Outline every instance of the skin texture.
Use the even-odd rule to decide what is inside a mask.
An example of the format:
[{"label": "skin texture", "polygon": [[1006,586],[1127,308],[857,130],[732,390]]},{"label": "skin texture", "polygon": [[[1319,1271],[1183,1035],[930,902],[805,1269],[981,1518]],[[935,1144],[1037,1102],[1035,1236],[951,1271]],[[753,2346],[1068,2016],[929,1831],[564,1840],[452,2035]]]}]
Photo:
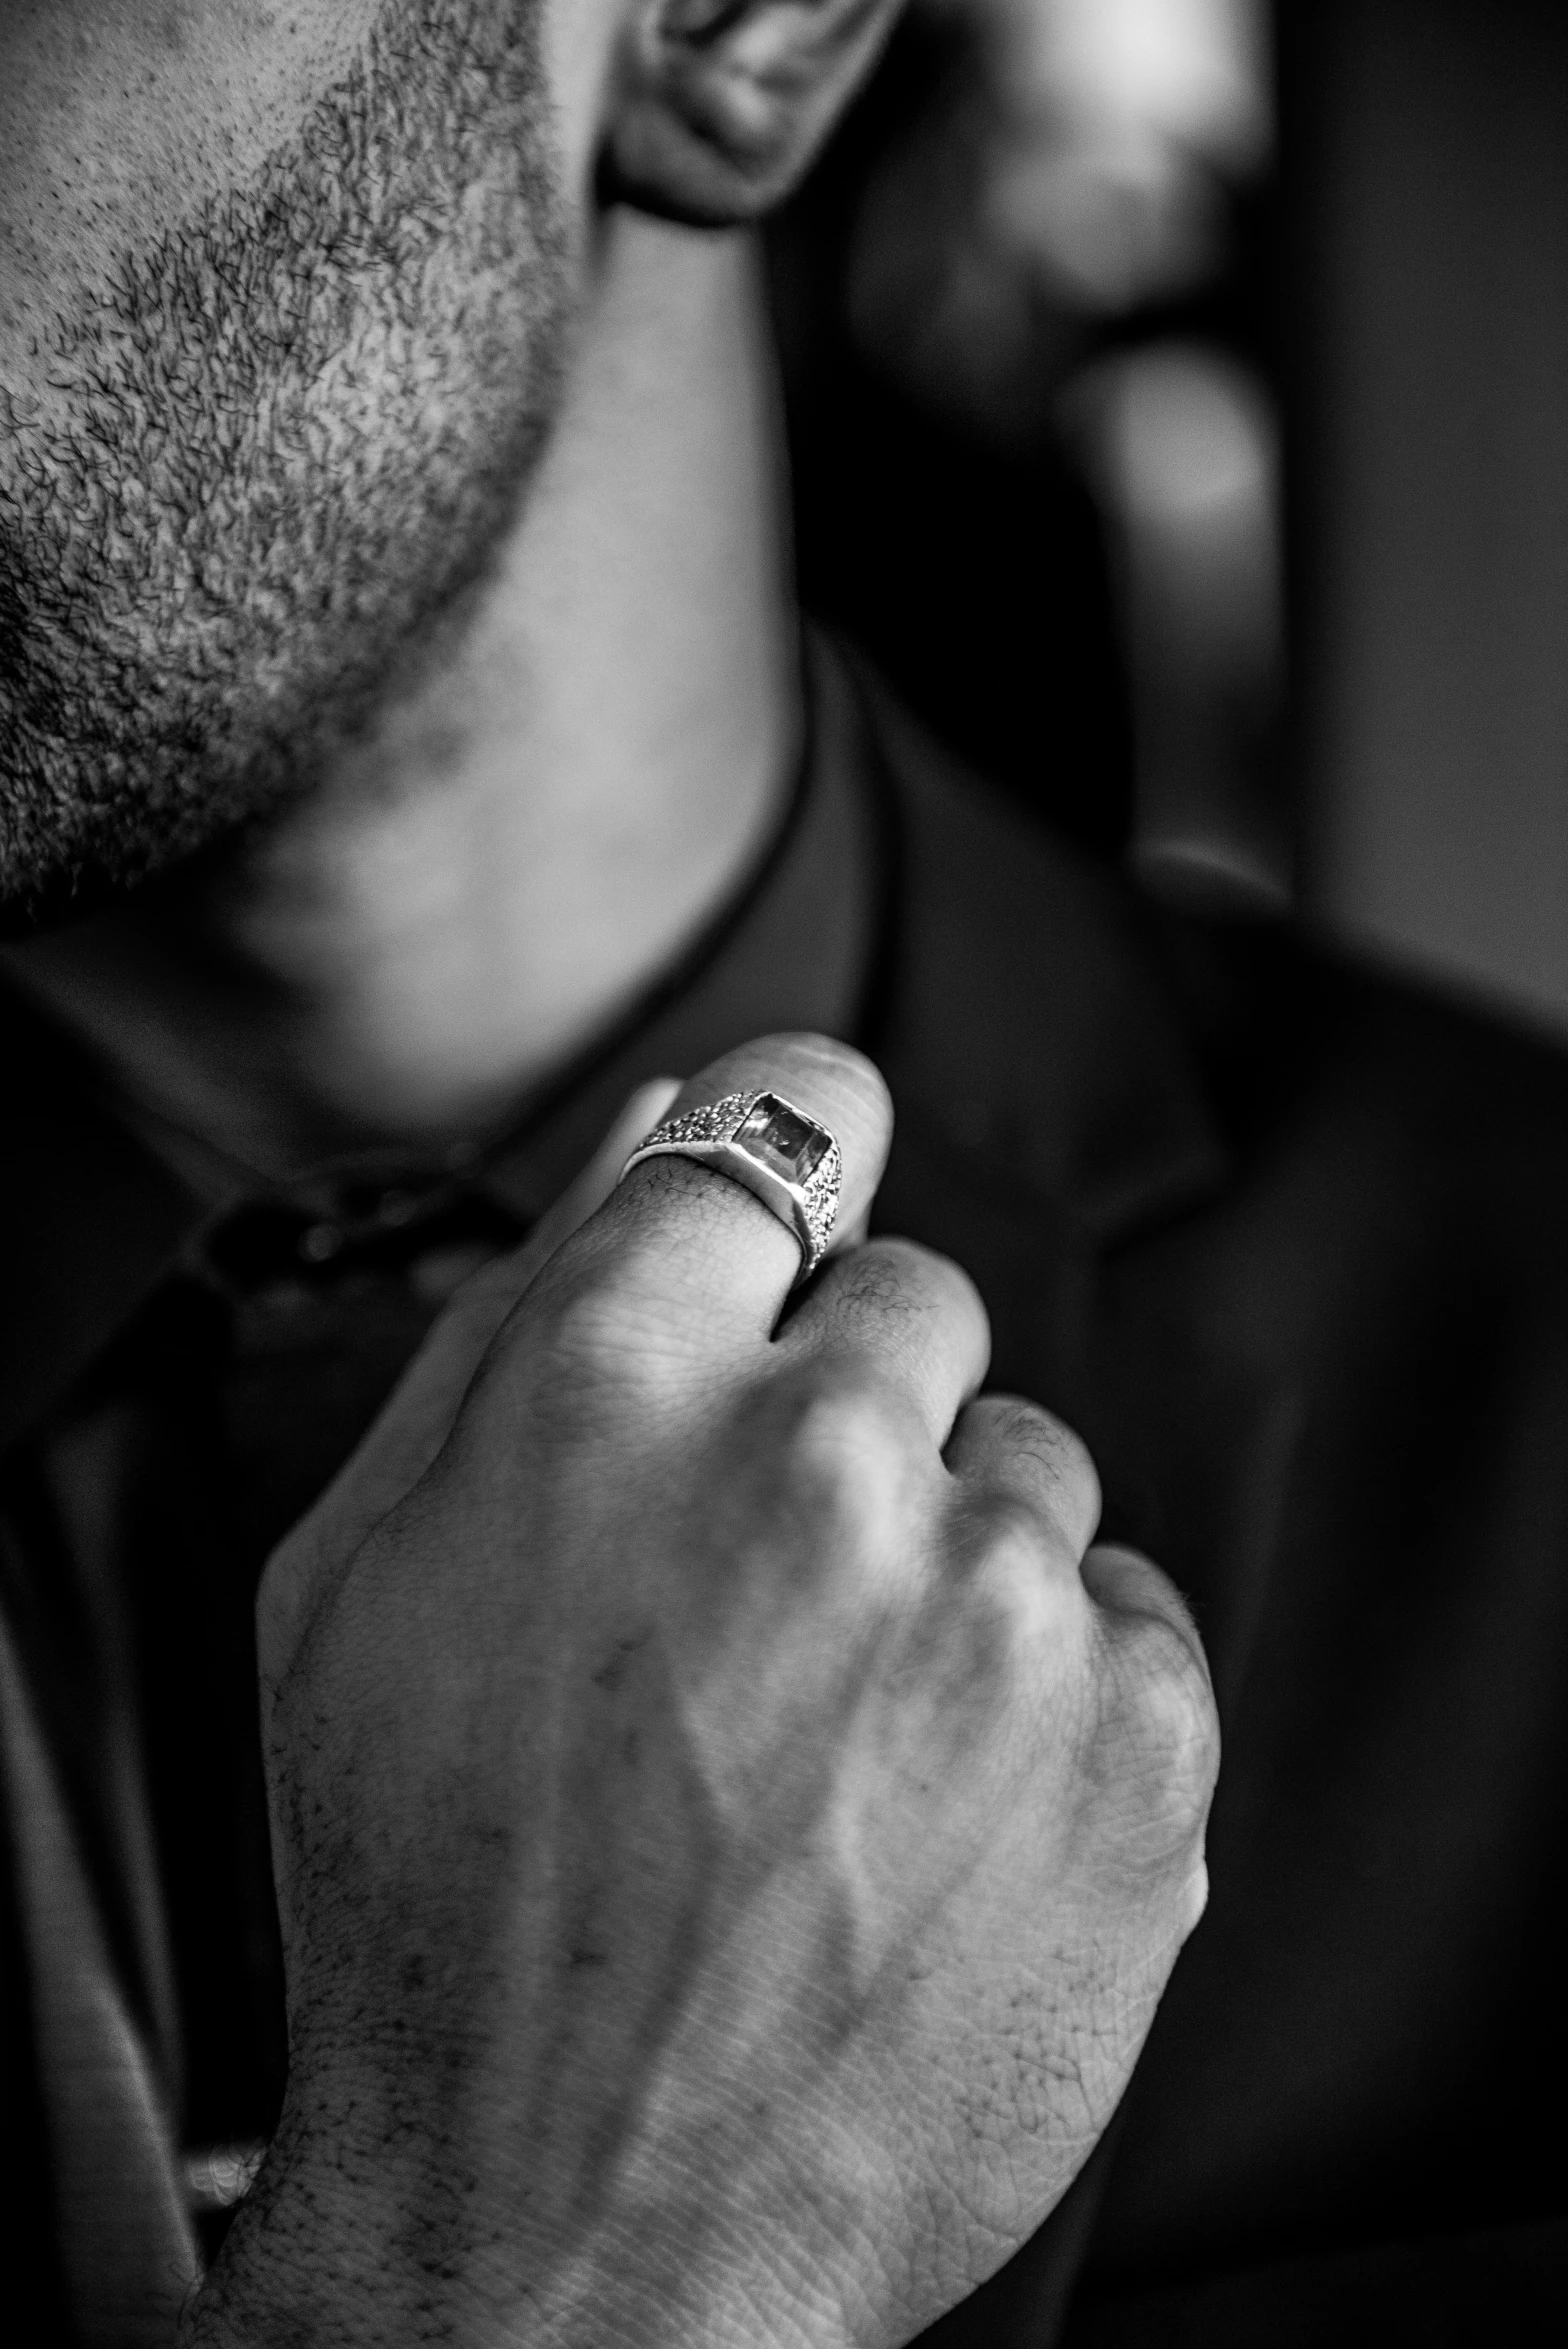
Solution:
[{"label": "skin texture", "polygon": [[[678,1159],[644,1164],[567,1238],[588,1189],[531,1248],[472,1287],[414,1367],[377,1432],[269,1568],[259,1619],[277,1874],[290,1986],[290,2099],[262,2180],[189,2320],[196,2341],[389,2340],[894,2349],[988,2274],[1041,2222],[1105,2126],[1204,1893],[1202,1838],[1218,1749],[1203,1655],[1175,1592],[1142,1559],[1090,1548],[1099,1490],[1082,1446],[1035,1405],[977,1394],[990,1347],[983,1306],[956,1266],[897,1240],[846,1245],[782,1320],[796,1244],[747,1193]],[[834,1128],[845,1150],[845,1230],[864,1216],[891,1136],[886,1090],[867,1062],[822,1038],[770,1038],[725,1058],[682,1092],[677,1107],[766,1083]]]},{"label": "skin texture", "polygon": [[0,893],[23,909],[136,879],[319,780],[331,753],[366,716],[393,663],[428,645],[433,622],[479,577],[515,511],[551,416],[568,310],[567,221],[547,111],[535,0],[401,0],[382,11],[363,48],[254,173],[215,191],[144,242],[112,242],[126,207],[123,189],[86,282],[40,296],[41,261],[13,271],[27,332],[26,363],[0,384],[0,755],[6,781]]},{"label": "skin texture", "polygon": [[[170,769],[176,815],[224,834],[204,858],[176,862],[161,884],[64,924],[57,890],[9,963],[162,1121],[275,1178],[383,1145],[407,1157],[471,1141],[626,1004],[681,948],[764,845],[792,781],[802,726],[769,353],[754,256],[744,233],[694,235],[597,196],[620,92],[654,105],[670,47],[617,0],[546,0],[536,43],[549,120],[548,152],[528,150],[538,91],[486,167],[551,182],[562,221],[570,325],[545,435],[475,582],[392,659],[384,690],[348,735],[335,691],[337,584],[315,595],[304,562],[335,502],[339,552],[392,545],[407,517],[398,492],[438,426],[443,463],[483,439],[471,350],[435,348],[441,302],[465,291],[462,215],[393,216],[394,235],[434,238],[440,264],[397,292],[410,323],[308,386],[321,445],[355,441],[381,470],[274,526],[236,430],[222,489],[235,550],[260,537],[300,612],[279,657],[327,685],[264,750],[287,797],[261,825],[226,830],[238,768],[210,772],[203,743],[236,749],[228,715],[265,698],[249,650],[267,610],[242,559],[203,574],[225,601],[193,616],[204,670],[189,753]],[[0,385],[59,446],[81,437],[66,383],[52,389],[40,360],[57,316],[94,320],[119,257],[191,240],[207,212],[254,218],[258,177],[279,178],[347,75],[366,98],[365,46],[374,23],[408,21],[408,0],[169,9],[150,0],[72,0],[62,9],[0,14]],[[86,808],[132,870],[154,855],[160,823],[84,737],[50,744],[50,790],[18,769],[0,803],[0,868],[32,838],[62,874]],[[440,45],[395,91],[398,118],[421,119],[464,22],[481,58],[516,14],[510,0],[440,11]],[[140,514],[150,487],[137,440],[99,450],[97,502]],[[114,667],[114,642],[88,584],[69,606],[69,659],[83,675]],[[240,334],[223,346],[201,388],[231,421],[252,416]],[[496,294],[509,322],[540,309],[534,246],[521,237]],[[413,608],[423,596],[417,562],[375,563],[372,595]],[[854,69],[854,48],[837,66],[819,56],[811,123]],[[175,563],[203,524],[177,516],[157,542]],[[40,464],[27,486],[67,527],[57,478]],[[702,37],[691,56],[729,86],[724,39]],[[0,510],[25,452],[0,436]],[[191,612],[177,597],[161,635],[172,656]],[[769,150],[801,151],[781,100]],[[437,553],[460,572],[464,549],[443,516]],[[128,579],[119,597],[139,617],[156,599]],[[835,1],[808,13],[818,53]]]},{"label": "skin texture", "polygon": [[258,1169],[287,1176],[387,1140],[404,1157],[513,1117],[523,1090],[622,1009],[762,851],[792,783],[800,726],[792,612],[775,513],[775,413],[748,238],[689,234],[619,209],[604,229],[574,338],[562,406],[514,527],[450,652],[377,716],[316,791],[258,832],[91,919],[58,924],[8,951],[12,970],[87,1038],[158,1115]]},{"label": "skin texture", "polygon": [[[863,1231],[891,1132],[877,1072],[828,1039],[769,1038],[704,1071],[686,1098],[771,1086],[834,1129],[846,1159],[839,1254],[787,1309],[796,1244],[748,1193],[679,1160],[611,1185],[648,1101],[537,1239],[455,1300],[357,1457],[268,1569],[259,1612],[263,1720],[287,1971],[291,2080],[278,2140],[183,2328],[191,2341],[892,2349],[1006,2258],[1062,2193],[1122,2090],[1176,1951],[1200,1912],[1215,1721],[1201,1652],[1172,1590],[1144,1561],[1090,1549],[1098,1492],[1082,1447],[1034,1405],[977,1396],[989,1348],[983,1308],[956,1266]],[[746,221],[799,171],[887,19],[865,0],[757,0],[743,8],[567,0],[539,20],[505,0],[255,9],[225,0],[75,0],[0,13],[0,422],[4,883],[17,904],[130,881],[264,814],[262,831],[60,949],[44,987],[130,1076],[162,1055],[207,1132],[233,1091],[264,1128],[316,1052],[363,1115],[454,1116],[428,1076],[486,1009],[497,1039],[460,1100],[530,1067],[666,955],[755,844],[786,633],[755,336],[721,331],[749,284],[737,250],[660,221]],[[431,923],[378,917],[383,808],[419,818],[391,869],[453,882]],[[582,981],[549,1021],[497,971],[560,967]],[[396,1009],[418,947],[436,1011],[412,1056]],[[644,852],[721,833],[686,897]],[[601,933],[668,895],[664,926],[637,929],[606,993]],[[331,1053],[322,1040],[379,1010],[388,1053]],[[184,944],[205,919],[230,953],[227,993]],[[602,161],[660,222],[595,208]],[[714,825],[715,784],[742,802],[738,828]],[[532,965],[486,951],[523,933]]]}]

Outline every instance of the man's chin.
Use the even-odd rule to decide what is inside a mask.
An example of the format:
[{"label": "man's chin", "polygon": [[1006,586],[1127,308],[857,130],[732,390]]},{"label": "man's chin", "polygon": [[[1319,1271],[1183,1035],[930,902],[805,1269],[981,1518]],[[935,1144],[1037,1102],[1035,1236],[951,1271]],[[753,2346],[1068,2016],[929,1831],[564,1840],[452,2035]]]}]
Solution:
[{"label": "man's chin", "polygon": [[70,922],[123,907],[138,897],[153,877],[150,872],[134,878],[109,873],[98,867],[91,866],[27,880],[0,891],[0,942],[15,943],[58,928]]},{"label": "man's chin", "polygon": [[[214,805],[183,810],[176,821],[137,828],[126,822],[114,827],[109,837],[57,847],[31,859],[0,844],[0,940],[15,943],[83,919],[138,905],[175,886],[182,891],[223,867],[263,821],[259,810]],[[263,808],[275,807],[277,794],[257,794]]]}]

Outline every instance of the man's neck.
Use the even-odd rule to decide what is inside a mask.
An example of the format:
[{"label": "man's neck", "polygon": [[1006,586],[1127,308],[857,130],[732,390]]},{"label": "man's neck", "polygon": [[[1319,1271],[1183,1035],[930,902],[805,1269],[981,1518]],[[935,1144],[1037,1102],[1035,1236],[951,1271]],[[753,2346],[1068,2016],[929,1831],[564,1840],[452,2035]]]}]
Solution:
[{"label": "man's neck", "polygon": [[619,212],[607,225],[558,426],[501,559],[451,643],[304,805],[187,903],[177,893],[37,939],[8,958],[14,971],[95,1042],[149,1107],[237,1158],[279,1175],[380,1143],[430,1149],[478,1130],[567,1059],[681,949],[760,852],[789,787],[800,734],[793,620],[781,528],[778,432],[754,252],[748,240],[673,229]]}]

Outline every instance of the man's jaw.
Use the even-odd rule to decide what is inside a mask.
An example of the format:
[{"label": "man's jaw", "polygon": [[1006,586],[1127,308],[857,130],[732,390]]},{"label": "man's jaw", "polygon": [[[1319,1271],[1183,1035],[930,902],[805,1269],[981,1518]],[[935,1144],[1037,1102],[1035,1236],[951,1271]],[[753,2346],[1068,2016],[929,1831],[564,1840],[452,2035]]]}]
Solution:
[{"label": "man's jaw", "polygon": [[411,0],[252,187],[209,202],[184,230],[119,257],[91,302],[52,322],[47,406],[0,382],[0,895],[11,932],[121,897],[188,857],[229,841],[318,785],[338,745],[355,738],[510,527],[556,409],[573,268],[529,0],[457,9]]}]

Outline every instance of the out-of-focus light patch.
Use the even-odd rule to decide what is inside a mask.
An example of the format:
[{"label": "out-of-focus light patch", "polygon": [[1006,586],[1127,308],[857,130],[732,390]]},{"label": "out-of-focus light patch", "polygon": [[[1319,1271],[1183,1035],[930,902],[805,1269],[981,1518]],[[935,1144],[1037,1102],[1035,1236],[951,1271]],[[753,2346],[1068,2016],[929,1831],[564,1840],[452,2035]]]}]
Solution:
[{"label": "out-of-focus light patch", "polygon": [[1267,14],[1261,0],[926,0],[971,25],[986,58],[992,111],[985,207],[994,237],[1028,265],[1042,293],[1068,310],[1115,315],[1149,301],[1181,297],[1224,267],[1227,236],[1226,183],[1257,171],[1273,149],[1273,114]]},{"label": "out-of-focus light patch", "polygon": [[1065,113],[1093,121],[1139,126],[1148,134],[1188,148],[1222,171],[1255,169],[1266,157],[1274,139],[1268,18],[1261,0],[988,0],[1021,72]]},{"label": "out-of-focus light patch", "polygon": [[1284,675],[1278,425],[1268,391],[1250,371],[1222,351],[1196,344],[1174,343],[1110,355],[1076,379],[1062,403],[1062,421],[1100,504],[1114,551],[1134,716],[1137,816],[1132,861],[1148,886],[1167,899],[1236,911],[1279,912],[1290,897],[1289,851],[1271,782]]},{"label": "out-of-focus light patch", "polygon": [[1213,179],[1174,144],[1132,123],[1072,122],[1064,132],[999,143],[987,192],[990,214],[1010,249],[1029,252],[1050,292],[1071,308],[1117,314],[1155,296],[1167,298],[1205,280],[1223,258],[1225,226]]},{"label": "out-of-focus light patch", "polygon": [[1099,370],[1079,398],[1093,403],[1096,470],[1129,522],[1210,535],[1214,526],[1250,533],[1272,527],[1278,468],[1277,426],[1268,396],[1250,371],[1216,351],[1189,344],[1167,344],[1137,353]]},{"label": "out-of-focus light patch", "polygon": [[209,2213],[231,2208],[249,2193],[262,2165],[268,2147],[261,2140],[204,2148],[187,2153],[183,2159],[184,2182],[189,2205],[197,2210]]}]

